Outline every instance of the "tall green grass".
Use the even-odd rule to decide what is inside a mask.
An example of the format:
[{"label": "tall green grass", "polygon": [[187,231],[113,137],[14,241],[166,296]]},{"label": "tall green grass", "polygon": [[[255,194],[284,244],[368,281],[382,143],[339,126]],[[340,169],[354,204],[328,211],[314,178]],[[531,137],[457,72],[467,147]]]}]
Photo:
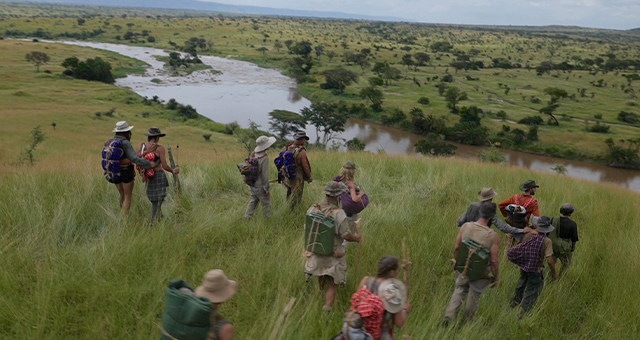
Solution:
[{"label": "tall green grass", "polygon": [[[183,167],[180,175],[183,192],[178,198],[171,191],[164,207],[164,219],[152,227],[145,224],[150,205],[138,180],[130,214],[126,217],[120,216],[115,188],[102,179],[97,169],[84,167],[67,174],[7,175],[0,181],[0,256],[3,261],[0,278],[0,339],[154,339],[158,334],[158,325],[164,306],[164,288],[170,279],[181,278],[197,287],[208,269],[219,268],[240,284],[237,295],[221,306],[221,313],[235,325],[237,339],[266,339],[287,301],[294,296],[297,300],[278,333],[278,339],[328,339],[337,333],[356,282],[364,275],[374,275],[376,261],[385,254],[401,255],[400,237],[406,237],[411,262],[410,285],[412,310],[404,331],[415,339],[608,339],[637,338],[640,334],[638,304],[640,300],[640,261],[638,195],[620,188],[500,166],[452,160],[314,151],[309,154],[316,180],[306,187],[302,204],[291,213],[285,203],[285,190],[274,184],[272,191],[273,217],[265,221],[258,212],[252,221],[244,221],[242,216],[248,200],[247,189],[237,173],[233,157]],[[567,201],[575,205],[580,237],[572,266],[558,282],[547,283],[531,316],[519,321],[516,312],[508,307],[518,275],[517,268],[501,257],[499,288],[484,292],[475,321],[442,329],[438,325],[454,286],[449,261],[456,232],[454,221],[483,186],[493,186],[501,200],[513,194],[524,179],[534,179],[542,186],[537,193],[542,214],[556,215],[560,205]],[[359,273],[354,274],[355,245],[347,249],[349,272],[347,286],[339,289],[335,310],[326,316],[321,312],[322,296],[314,279],[305,284],[301,254],[305,208],[322,199],[322,187],[348,158],[358,163],[357,181],[370,197],[371,205],[361,214],[363,239],[359,254]],[[244,153],[238,150],[236,159],[243,159]]]}]

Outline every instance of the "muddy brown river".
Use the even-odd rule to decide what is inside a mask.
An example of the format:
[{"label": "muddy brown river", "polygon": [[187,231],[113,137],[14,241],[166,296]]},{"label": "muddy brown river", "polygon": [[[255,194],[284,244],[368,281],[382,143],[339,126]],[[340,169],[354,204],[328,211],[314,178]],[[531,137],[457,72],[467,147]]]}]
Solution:
[{"label": "muddy brown river", "polygon": [[[87,42],[63,42],[70,44],[107,50],[141,60],[150,65],[144,76],[132,75],[116,81],[116,85],[130,88],[141,96],[150,97],[156,96],[165,101],[173,98],[180,103],[192,105],[202,115],[221,123],[237,122],[244,127],[248,126],[250,121],[256,122],[264,130],[269,130],[268,113],[275,109],[281,109],[298,112],[304,107],[310,105],[309,101],[297,93],[295,81],[281,74],[278,70],[261,68],[252,63],[217,57],[201,56],[202,61],[222,73],[214,73],[209,70],[198,71],[186,76],[170,76],[163,68],[163,63],[156,60],[153,56],[158,55],[168,56],[167,51],[156,49],[114,44]],[[500,150],[507,156],[509,165],[535,170],[553,172],[552,168],[557,164],[562,164],[566,167],[568,176],[595,181],[610,182],[640,193],[640,171],[611,168],[600,164],[560,159],[507,150]],[[357,119],[349,119],[345,127],[345,131],[338,136],[343,140],[357,138],[366,144],[365,150],[372,152],[384,151],[388,154],[406,153],[415,154],[414,145],[421,136],[400,130]],[[477,159],[477,154],[483,148],[456,144],[458,148],[455,157]],[[312,126],[307,126],[307,131],[314,141],[315,131]]]}]

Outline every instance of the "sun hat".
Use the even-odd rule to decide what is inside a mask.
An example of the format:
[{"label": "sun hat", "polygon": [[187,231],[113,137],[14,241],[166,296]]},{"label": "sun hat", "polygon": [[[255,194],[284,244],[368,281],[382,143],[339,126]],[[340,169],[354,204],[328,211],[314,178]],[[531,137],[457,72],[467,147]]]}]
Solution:
[{"label": "sun hat", "polygon": [[128,126],[128,123],[125,121],[120,121],[116,123],[116,127],[111,131],[114,132],[118,133],[121,132],[126,132],[131,130],[135,126]]},{"label": "sun hat", "polygon": [[237,282],[228,279],[221,269],[217,269],[206,272],[202,285],[196,288],[195,293],[196,297],[204,297],[213,303],[220,303],[226,301],[236,293],[237,289]]},{"label": "sun hat", "polygon": [[482,188],[477,197],[480,202],[491,200],[493,198],[497,196],[497,193],[490,187],[484,187],[486,188]]},{"label": "sun hat", "polygon": [[560,214],[565,215],[570,215],[575,211],[575,207],[572,204],[568,203],[563,203],[560,209]]},{"label": "sun hat", "polygon": [[261,152],[265,150],[275,143],[277,138],[273,137],[261,136],[256,139],[256,140],[257,145],[253,152]]},{"label": "sun hat", "polygon": [[406,297],[406,287],[403,282],[395,278],[389,278],[382,282],[379,286],[378,290],[378,294],[382,300],[385,310],[391,313],[396,313],[402,310]]},{"label": "sun hat", "polygon": [[355,163],[351,161],[348,161],[344,163],[343,168],[346,169],[351,170],[355,170],[356,168],[356,167]]},{"label": "sun hat", "polygon": [[161,133],[160,129],[156,127],[151,127],[148,132],[147,132],[143,134],[149,137],[163,137],[167,135],[162,133]]},{"label": "sun hat", "polygon": [[542,216],[538,217],[533,215],[532,220],[532,224],[537,231],[541,233],[548,233],[552,232],[555,228],[555,227],[551,225],[551,220],[550,218],[546,216]]},{"label": "sun hat", "polygon": [[348,192],[349,192],[349,190],[347,186],[343,183],[342,182],[330,181],[325,186],[323,190],[324,193],[328,196],[334,197],[339,196],[343,193]]},{"label": "sun hat", "polygon": [[534,180],[527,180],[522,184],[520,185],[519,189],[522,191],[526,191],[533,188],[539,188],[539,187],[535,182]]},{"label": "sun hat", "polygon": [[307,140],[307,142],[310,138],[307,136],[305,131],[299,131],[294,135],[294,139],[297,140],[303,139],[303,138]]}]

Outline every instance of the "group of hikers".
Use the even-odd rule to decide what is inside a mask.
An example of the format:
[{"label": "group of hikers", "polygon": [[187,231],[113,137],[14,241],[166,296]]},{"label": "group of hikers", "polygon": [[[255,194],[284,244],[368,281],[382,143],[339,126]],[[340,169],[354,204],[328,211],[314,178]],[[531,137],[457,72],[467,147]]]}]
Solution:
[{"label": "group of hikers", "polygon": [[[562,264],[561,274],[570,265],[578,238],[577,225],[570,217],[575,209],[570,203],[561,204],[559,217],[540,216],[537,200],[533,197],[539,187],[534,180],[526,180],[520,187],[521,192],[496,204],[491,201],[498,195],[491,187],[482,188],[477,196],[478,202],[471,203],[455,224],[460,228],[454,242],[452,263],[455,274],[455,288],[440,324],[446,326],[453,322],[460,307],[466,297],[463,320],[468,321],[474,317],[481,294],[487,287],[495,288],[499,281],[499,254],[500,236],[489,227],[494,226],[506,235],[506,254],[508,259],[519,267],[520,274],[510,306],[521,308],[518,314],[521,319],[532,309],[544,285],[543,269],[546,261],[554,282],[558,277],[555,264],[558,258]],[[338,287],[346,284],[347,272],[346,249],[349,242],[361,242],[359,213],[368,205],[368,197],[355,182],[356,163],[346,161],[336,176],[323,187],[324,201],[310,206],[305,215],[304,269],[307,279],[315,275],[324,294],[323,312],[332,310]],[[397,277],[401,268],[407,272],[410,262],[404,259],[402,265],[396,256],[387,255],[378,260],[376,276],[363,276],[356,291],[351,297],[349,310],[345,315],[340,332],[332,340],[393,340],[393,329],[403,326],[411,309],[408,303],[408,288]],[[161,326],[161,339],[217,339],[224,340],[233,339],[233,327],[217,313],[218,306],[236,293],[236,283],[228,279],[221,270],[215,269],[206,274],[202,285],[194,290],[184,281],[174,279],[167,288],[167,304]],[[103,152],[103,166],[106,178],[111,180],[109,163],[105,168],[105,150],[116,147],[121,149],[119,175],[115,183],[120,193],[120,204],[124,212],[129,208],[133,183],[133,164],[139,166],[147,182],[147,195],[152,204],[151,221],[158,217],[168,183],[163,170],[178,174],[180,169],[167,167],[163,147],[158,144],[159,138],[164,136],[157,127],[149,129],[147,143],[141,143],[136,153],[130,143],[132,125],[119,121],[113,131],[117,134],[106,143]],[[237,167],[249,189],[249,202],[243,218],[252,219],[258,204],[262,205],[263,217],[268,218],[271,211],[268,149],[277,141],[274,137],[259,136],[253,154]],[[305,182],[312,182],[311,168],[304,145],[310,139],[303,130],[294,135],[294,142],[285,145],[274,162],[278,171],[278,182],[287,188],[287,200],[292,209],[301,202]],[[143,169],[153,169],[155,174],[148,178]],[[188,308],[196,308],[200,313],[184,313]],[[504,223],[497,215],[498,210],[506,218]]]}]

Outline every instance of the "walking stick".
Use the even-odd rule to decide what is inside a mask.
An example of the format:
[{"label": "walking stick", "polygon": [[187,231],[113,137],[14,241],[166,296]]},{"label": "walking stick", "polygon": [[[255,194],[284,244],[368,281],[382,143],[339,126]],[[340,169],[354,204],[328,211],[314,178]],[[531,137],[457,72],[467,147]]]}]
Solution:
[{"label": "walking stick", "polygon": [[[174,188],[176,192],[176,194],[179,194],[180,190],[180,184],[178,176],[179,175],[174,173],[173,175],[174,183]],[[176,168],[173,158],[171,146],[167,148],[168,152],[169,160],[171,168],[174,169]]]},{"label": "walking stick", "polygon": [[[402,264],[403,272],[403,276],[406,287],[406,302],[404,303],[408,304],[409,302],[409,294],[410,290],[409,279],[409,267],[411,264],[410,260],[408,259],[408,255],[406,250],[405,241],[405,237],[401,238],[402,247],[403,265]],[[409,334],[403,334],[403,339],[406,340],[410,338]],[[404,333],[404,329],[403,328],[403,333]],[[406,327],[406,323],[405,321],[405,325]]]},{"label": "walking stick", "polygon": [[290,311],[296,299],[295,298],[291,298],[287,305],[286,305],[281,313],[271,334],[269,338],[269,340],[273,340],[275,339],[278,332],[280,326],[284,319],[286,314]]}]

